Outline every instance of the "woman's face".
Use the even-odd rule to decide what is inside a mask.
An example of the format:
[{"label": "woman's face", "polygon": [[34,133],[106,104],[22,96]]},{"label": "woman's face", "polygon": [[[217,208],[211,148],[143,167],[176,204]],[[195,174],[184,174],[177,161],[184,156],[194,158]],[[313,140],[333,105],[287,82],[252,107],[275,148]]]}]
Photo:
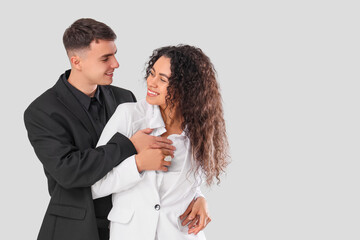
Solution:
[{"label": "woman's face", "polygon": [[170,58],[162,56],[155,63],[150,71],[149,75],[147,79],[147,93],[146,100],[149,104],[154,105],[159,105],[162,109],[166,109],[166,101],[165,99],[168,93],[167,88],[169,84],[169,79],[171,75],[171,68]]}]

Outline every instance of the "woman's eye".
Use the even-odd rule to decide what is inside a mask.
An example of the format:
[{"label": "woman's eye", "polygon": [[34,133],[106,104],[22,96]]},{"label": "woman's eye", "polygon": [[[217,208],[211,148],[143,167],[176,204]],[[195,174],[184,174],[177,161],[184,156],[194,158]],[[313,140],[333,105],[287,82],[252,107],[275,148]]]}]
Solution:
[{"label": "woman's eye", "polygon": [[154,73],[152,72],[149,73],[151,74],[149,75],[154,76]]},{"label": "woman's eye", "polygon": [[163,82],[165,82],[167,81],[163,79],[159,79]]}]

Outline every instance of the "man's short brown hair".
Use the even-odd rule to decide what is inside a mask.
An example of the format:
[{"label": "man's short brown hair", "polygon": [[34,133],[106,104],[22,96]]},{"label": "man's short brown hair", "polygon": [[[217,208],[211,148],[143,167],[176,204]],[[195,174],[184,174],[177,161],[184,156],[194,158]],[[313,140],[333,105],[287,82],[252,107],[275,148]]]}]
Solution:
[{"label": "man's short brown hair", "polygon": [[113,41],[116,39],[116,35],[110,27],[103,23],[90,18],[83,18],[74,22],[70,27],[65,30],[63,37],[63,41],[65,48],[67,52],[75,50],[79,50],[81,49],[88,48],[93,40],[97,41],[98,40],[104,40]]}]

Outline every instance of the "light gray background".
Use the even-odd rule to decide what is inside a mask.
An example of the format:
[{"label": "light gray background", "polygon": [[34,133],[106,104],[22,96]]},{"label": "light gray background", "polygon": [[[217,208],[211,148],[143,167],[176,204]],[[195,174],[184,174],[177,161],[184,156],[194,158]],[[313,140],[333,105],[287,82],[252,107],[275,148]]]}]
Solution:
[{"label": "light gray background", "polygon": [[0,6],[1,42],[0,46],[1,88],[1,196],[2,239],[35,239],[37,235],[48,201],[47,186],[41,165],[28,141],[23,122],[23,112],[30,102],[55,83],[59,76],[69,65],[62,43],[63,32],[72,22],[81,17],[91,17],[106,23],[114,29],[118,36],[117,43],[120,67],[116,72],[113,84],[132,90],[139,99],[145,96],[145,86],[142,80],[144,63],[155,48],[171,44],[185,43],[198,46],[211,58],[217,70],[223,98],[232,159],[232,163],[220,186],[204,189],[213,221],[206,230],[208,240],[227,239],[262,240],[317,239],[360,239],[359,154],[360,133],[359,98],[359,7],[355,1],[264,1],[187,1],[117,1],[14,1]]}]

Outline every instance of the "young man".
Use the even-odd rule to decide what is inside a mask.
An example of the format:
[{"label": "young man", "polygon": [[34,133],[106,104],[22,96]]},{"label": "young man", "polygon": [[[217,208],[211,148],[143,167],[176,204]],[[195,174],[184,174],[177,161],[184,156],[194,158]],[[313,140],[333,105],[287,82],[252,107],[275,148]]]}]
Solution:
[{"label": "young man", "polygon": [[[164,138],[150,136],[151,129],[146,129],[136,133],[129,139],[117,132],[106,145],[96,148],[95,147],[103,128],[120,103],[137,101],[131,91],[111,86],[114,69],[120,67],[116,59],[115,33],[106,24],[90,19],[79,19],[70,26],[64,33],[63,40],[71,65],[71,69],[62,74],[56,84],[32,102],[24,113],[24,119],[30,141],[38,158],[42,162],[48,182],[48,188],[51,198],[38,236],[39,240],[61,239],[68,240],[77,240],[84,239],[89,240],[108,239],[109,233],[107,216],[111,207],[111,196],[92,201],[91,186],[124,160],[139,163],[146,161],[152,161],[154,166],[164,166],[168,164],[164,159],[165,155],[172,155],[174,149],[171,145],[171,141]],[[184,222],[192,221],[195,225],[199,216],[207,215],[206,202],[203,198],[199,198],[191,204],[182,217],[188,216]],[[157,153],[162,148],[162,154],[152,154],[152,150]],[[205,225],[195,227],[203,229]]]}]

